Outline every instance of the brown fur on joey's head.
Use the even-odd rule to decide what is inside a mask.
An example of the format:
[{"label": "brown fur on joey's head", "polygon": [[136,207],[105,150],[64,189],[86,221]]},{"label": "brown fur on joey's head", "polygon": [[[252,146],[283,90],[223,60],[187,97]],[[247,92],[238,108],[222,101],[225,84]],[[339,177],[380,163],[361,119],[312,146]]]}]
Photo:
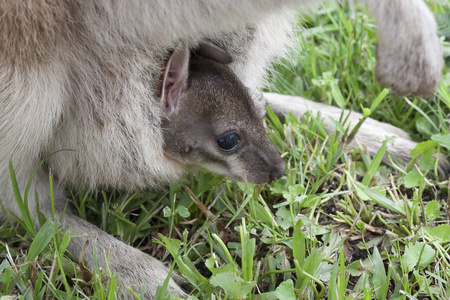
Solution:
[{"label": "brown fur on joey's head", "polygon": [[237,180],[246,180],[253,183],[262,183],[272,181],[282,176],[285,170],[285,165],[278,152],[272,143],[265,129],[260,115],[246,88],[237,78],[227,66],[209,59],[198,56],[191,56],[186,46],[180,46],[175,51],[168,63],[164,78],[161,104],[166,116],[162,124],[166,155],[188,166],[198,166]]}]

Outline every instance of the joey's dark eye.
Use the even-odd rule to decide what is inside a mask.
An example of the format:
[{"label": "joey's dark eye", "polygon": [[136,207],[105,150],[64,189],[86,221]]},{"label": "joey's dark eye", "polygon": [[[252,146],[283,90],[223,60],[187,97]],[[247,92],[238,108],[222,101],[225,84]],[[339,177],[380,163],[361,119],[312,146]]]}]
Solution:
[{"label": "joey's dark eye", "polygon": [[234,150],[237,146],[240,140],[240,139],[239,135],[235,132],[232,132],[217,140],[217,143],[220,149],[227,152]]}]

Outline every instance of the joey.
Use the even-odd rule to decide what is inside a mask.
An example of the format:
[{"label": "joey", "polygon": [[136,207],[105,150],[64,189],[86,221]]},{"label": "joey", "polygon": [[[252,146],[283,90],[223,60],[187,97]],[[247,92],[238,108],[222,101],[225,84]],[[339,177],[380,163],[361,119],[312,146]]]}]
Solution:
[{"label": "joey", "polygon": [[188,47],[181,45],[175,50],[168,63],[163,82],[163,89],[161,99],[161,105],[165,115],[162,121],[164,148],[167,156],[189,167],[202,167],[219,174],[238,180],[246,180],[253,183],[263,183],[280,178],[285,170],[285,165],[278,152],[272,143],[265,129],[261,115],[247,89],[227,66],[212,59],[190,54]]},{"label": "joey", "polygon": [[[295,9],[321,0],[238,1],[234,0],[185,1],[181,0],[149,1],[40,1],[26,0],[22,1],[0,1],[0,156],[0,220],[22,213],[15,199],[18,190],[23,196],[29,188],[29,213],[38,226],[38,210],[50,219],[57,215],[63,229],[72,228],[77,238],[71,239],[67,249],[77,258],[82,253],[89,269],[96,266],[119,274],[122,286],[118,299],[134,299],[128,289],[145,291],[143,298],[152,300],[170,272],[161,262],[113,237],[75,214],[73,209],[66,209],[67,195],[65,188],[70,186],[95,191],[106,189],[132,192],[144,188],[161,188],[176,180],[189,168],[203,167],[239,180],[261,183],[281,177],[285,165],[265,132],[260,115],[265,101],[258,101],[246,91],[246,87],[253,91],[261,87],[265,81],[266,72],[275,58],[287,55],[286,47],[292,38]],[[362,0],[376,19],[378,36],[376,78],[397,93],[426,95],[432,93],[439,82],[443,65],[442,50],[435,20],[423,0]],[[397,136],[394,146],[388,145],[388,151],[406,162],[410,161],[409,153],[417,144],[398,128],[367,119],[358,132],[354,144],[364,144],[370,152],[377,152],[386,136]],[[335,132],[335,121],[341,117],[342,110],[293,96],[264,94],[276,114],[284,114],[292,110],[298,117],[309,111],[320,111],[328,133]],[[182,40],[194,47],[206,40],[214,41],[213,45],[195,50],[202,57],[190,56],[187,46],[177,48],[171,58],[167,54]],[[167,288],[177,297],[186,297],[178,283],[171,279]],[[11,187],[10,164],[14,167],[17,189]],[[353,112],[348,123],[357,124],[360,117]],[[49,169],[54,177],[54,184],[49,187]],[[35,172],[37,166],[47,157],[44,167]],[[161,77],[161,68],[167,71]]]}]

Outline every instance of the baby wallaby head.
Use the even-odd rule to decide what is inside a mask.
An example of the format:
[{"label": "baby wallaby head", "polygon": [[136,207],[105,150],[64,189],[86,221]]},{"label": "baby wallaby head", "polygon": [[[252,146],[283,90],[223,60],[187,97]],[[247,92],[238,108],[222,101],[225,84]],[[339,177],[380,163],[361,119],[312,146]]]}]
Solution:
[{"label": "baby wallaby head", "polygon": [[198,56],[191,56],[188,47],[181,45],[175,51],[169,60],[163,81],[163,87],[161,99],[162,108],[166,115],[162,122],[165,150],[167,156],[187,166],[199,166],[233,179],[255,183],[264,183],[280,178],[285,170],[285,165],[278,152],[272,143],[263,124],[263,118],[258,111],[247,89],[227,66],[211,59]]}]

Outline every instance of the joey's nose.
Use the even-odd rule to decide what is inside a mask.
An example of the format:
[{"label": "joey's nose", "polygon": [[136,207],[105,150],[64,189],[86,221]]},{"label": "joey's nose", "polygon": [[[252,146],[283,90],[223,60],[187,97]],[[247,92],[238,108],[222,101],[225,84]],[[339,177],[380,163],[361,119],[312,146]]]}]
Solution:
[{"label": "joey's nose", "polygon": [[270,181],[273,181],[278,179],[282,177],[285,172],[286,169],[284,161],[280,158],[280,161],[276,163],[269,175]]}]

